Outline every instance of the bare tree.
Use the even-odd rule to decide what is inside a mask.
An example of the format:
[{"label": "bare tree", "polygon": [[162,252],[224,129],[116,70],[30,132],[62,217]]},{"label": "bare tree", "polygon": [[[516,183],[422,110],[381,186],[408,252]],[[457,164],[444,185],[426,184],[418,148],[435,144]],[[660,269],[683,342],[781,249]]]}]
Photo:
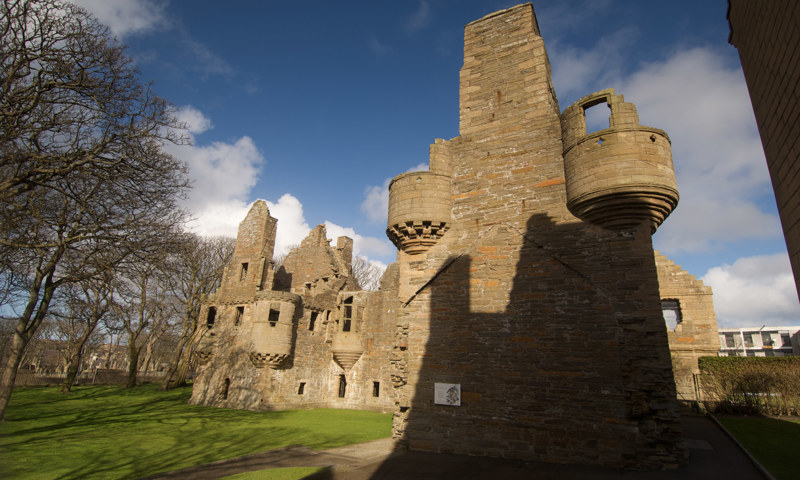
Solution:
[{"label": "bare tree", "polygon": [[370,262],[364,257],[358,256],[354,256],[351,263],[352,267],[352,273],[361,288],[365,290],[378,290],[380,286],[380,280],[385,270]]},{"label": "bare tree", "polygon": [[0,0],[0,231],[0,251],[14,260],[3,265],[3,276],[12,279],[5,307],[13,310],[16,323],[0,376],[0,421],[12,392],[17,370],[28,343],[46,317],[55,292],[64,285],[102,274],[134,252],[155,251],[185,217],[176,205],[187,187],[186,166],[163,152],[164,141],[182,141],[175,133],[178,126],[167,104],[138,80],[138,72],[108,30],[82,9],[62,0]]},{"label": "bare tree", "polygon": [[201,304],[219,285],[225,267],[232,257],[235,244],[235,239],[226,237],[213,237],[205,238],[194,235],[186,234],[183,247],[173,258],[173,271],[172,292],[182,304],[182,327],[175,352],[174,358],[162,384],[162,389],[185,385],[190,367],[190,361],[194,346],[193,340],[198,329],[198,319]]},{"label": "bare tree", "polygon": [[56,331],[62,343],[62,352],[66,366],[66,376],[61,388],[63,394],[69,392],[80,369],[86,348],[101,322],[111,308],[111,300],[112,286],[109,272],[104,277],[87,279],[77,284],[67,285],[61,292],[65,309],[56,319]]}]

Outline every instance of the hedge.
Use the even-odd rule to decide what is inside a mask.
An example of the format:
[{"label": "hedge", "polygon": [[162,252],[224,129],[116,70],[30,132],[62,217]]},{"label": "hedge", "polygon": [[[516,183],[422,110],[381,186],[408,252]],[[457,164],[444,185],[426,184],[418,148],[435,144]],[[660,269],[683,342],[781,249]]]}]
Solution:
[{"label": "hedge", "polygon": [[711,411],[723,413],[758,413],[776,415],[800,415],[800,357],[794,356],[785,357],[701,357],[698,364],[701,372],[700,381],[706,405]]}]

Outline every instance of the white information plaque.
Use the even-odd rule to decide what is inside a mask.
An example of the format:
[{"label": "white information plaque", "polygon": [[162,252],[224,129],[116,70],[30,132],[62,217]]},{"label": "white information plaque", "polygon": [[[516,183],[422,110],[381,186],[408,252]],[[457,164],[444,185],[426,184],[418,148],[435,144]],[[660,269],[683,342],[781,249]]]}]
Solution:
[{"label": "white information plaque", "polygon": [[435,383],[434,400],[435,404],[442,405],[457,406],[461,406],[461,385],[457,384]]}]

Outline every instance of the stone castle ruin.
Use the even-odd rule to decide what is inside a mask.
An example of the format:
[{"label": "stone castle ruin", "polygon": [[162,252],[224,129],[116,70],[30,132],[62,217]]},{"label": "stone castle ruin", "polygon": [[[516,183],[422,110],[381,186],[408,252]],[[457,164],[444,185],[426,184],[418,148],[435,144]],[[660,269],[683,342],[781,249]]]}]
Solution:
[{"label": "stone castle ruin", "polygon": [[[219,288],[201,310],[202,328],[196,355],[198,370],[192,398],[194,403],[258,410],[320,407],[368,409],[394,412],[393,437],[399,445],[417,450],[642,469],[668,468],[685,464],[669,341],[685,348],[674,358],[680,391],[690,396],[697,357],[717,343],[710,290],[653,250],[651,236],[678,203],[669,139],[662,130],[640,125],[634,105],[610,89],[586,96],[561,113],[552,84],[549,62],[530,3],[491,14],[466,26],[464,60],[460,75],[460,136],[431,144],[429,171],[401,174],[391,182],[387,235],[398,248],[397,261],[386,270],[379,291],[361,291],[351,272],[352,240],[341,236],[331,247],[323,225],[316,227],[277,269],[272,261],[276,224],[263,201],[255,204],[239,228],[236,251]],[[585,110],[603,104],[610,109],[610,127],[587,134]],[[665,329],[662,300],[674,323]]]}]

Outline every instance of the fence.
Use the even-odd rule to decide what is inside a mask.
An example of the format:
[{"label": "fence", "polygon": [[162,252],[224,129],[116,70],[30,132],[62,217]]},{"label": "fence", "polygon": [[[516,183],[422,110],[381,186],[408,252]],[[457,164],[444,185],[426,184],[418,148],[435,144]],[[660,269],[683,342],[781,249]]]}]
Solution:
[{"label": "fence", "polygon": [[[76,377],[74,385],[109,384],[122,384],[127,383],[127,371],[112,369],[98,369],[95,370],[80,372]],[[44,373],[27,370],[20,370],[17,374],[15,382],[15,386],[51,386],[62,385],[66,378],[66,373]],[[164,379],[165,372],[140,372],[137,376],[137,382],[159,382]]]}]

